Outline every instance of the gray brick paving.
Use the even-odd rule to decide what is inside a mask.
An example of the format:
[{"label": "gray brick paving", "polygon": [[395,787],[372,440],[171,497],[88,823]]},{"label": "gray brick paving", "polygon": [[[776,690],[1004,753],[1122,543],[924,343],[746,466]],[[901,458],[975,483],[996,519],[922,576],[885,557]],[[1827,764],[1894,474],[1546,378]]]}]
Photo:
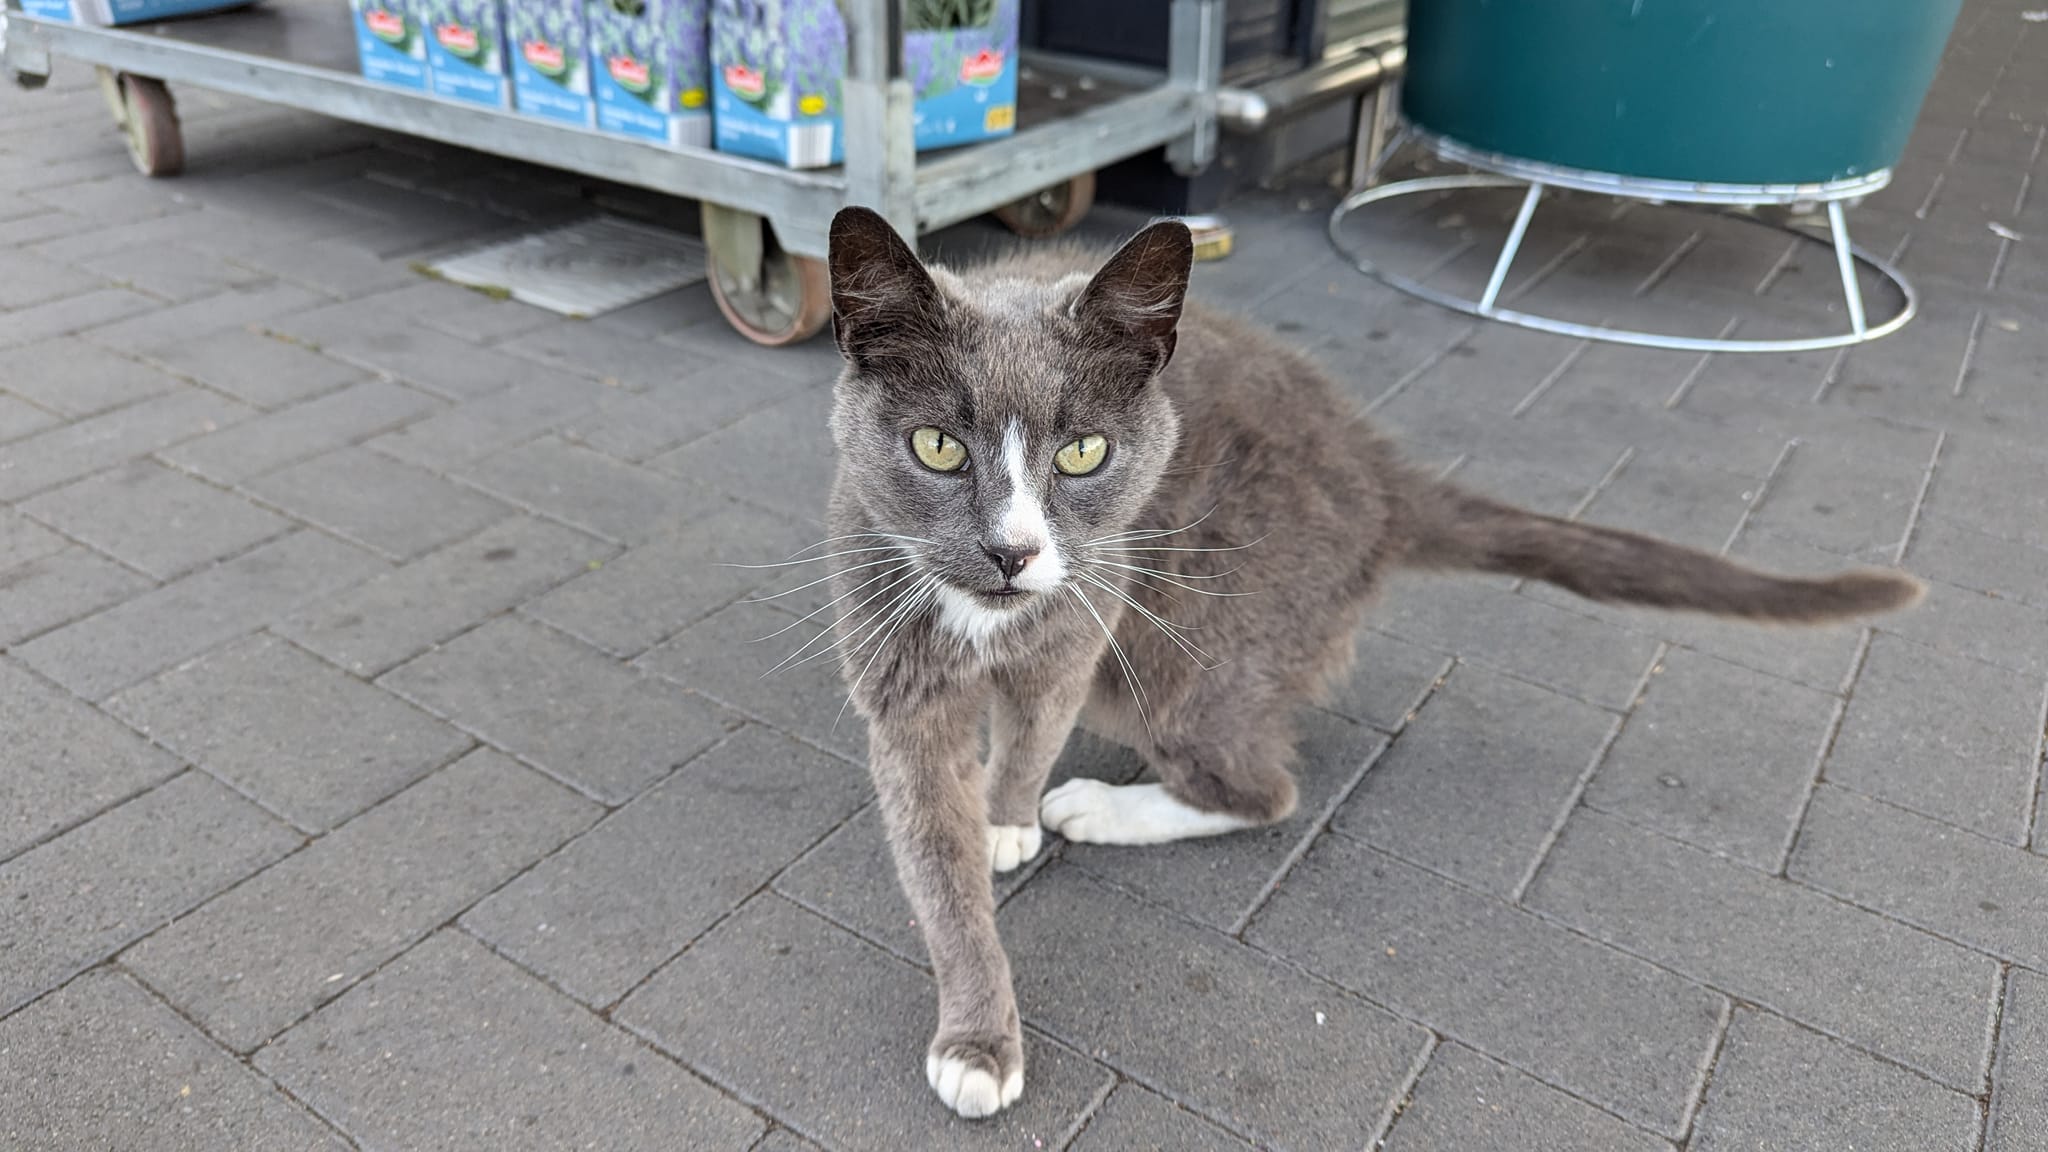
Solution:
[{"label": "gray brick paving", "polygon": [[[832,343],[762,351],[727,330],[702,284],[581,322],[421,277],[410,265],[455,241],[596,208],[669,215],[689,205],[197,89],[178,90],[192,166],[174,185],[134,177],[87,70],[64,63],[47,91],[0,91],[0,1048],[42,1070],[4,1145],[292,1146],[310,1105],[359,1147],[1075,1147],[1532,1147],[1937,1147],[1982,1107],[1990,1152],[2040,1145],[2046,792],[2039,785],[2048,676],[2048,436],[2041,39],[2012,0],[1970,0],[1893,185],[1850,214],[1858,241],[1899,258],[1922,290],[1918,317],[1883,343],[1842,353],[1704,356],[1596,345],[1485,324],[1385,291],[1328,249],[1321,178],[1231,196],[1238,252],[1194,271],[1197,295],[1264,316],[1401,436],[1418,462],[1545,512],[1650,531],[1795,573],[1895,560],[1931,583],[1919,609],[1863,626],[1791,630],[1606,607],[1505,578],[1397,579],[1357,646],[1358,673],[1308,716],[1303,811],[1279,829],[1159,850],[1061,845],[995,884],[1024,999],[1035,1073],[1020,1111],[994,1127],[950,1121],[921,1082],[931,984],[859,765],[866,739],[827,660],[760,677],[809,637],[830,594],[772,563],[822,536]],[[1539,309],[1710,333],[1801,334],[1844,324],[1830,253],[1750,225],[1572,195],[1547,199],[1508,291]],[[1477,291],[1514,201],[1492,194],[1379,207],[1346,227],[1390,262]],[[1054,774],[1136,779],[1134,754],[1079,736]],[[983,220],[930,238],[949,257],[1008,241]],[[1113,240],[1146,216],[1104,205],[1076,235]]]},{"label": "gray brick paving", "polygon": [[1745,1007],[1737,1010],[1690,1147],[1710,1152],[1769,1147],[1906,1148],[1966,1152],[1977,1147],[1980,1119],[1977,1101],[1783,1020]]},{"label": "gray brick paving", "polygon": [[1692,849],[1592,812],[1577,812],[1527,896],[1530,906],[1574,927],[1679,972],[1905,1063],[1949,1085],[1975,1089],[1985,1062],[1985,1028],[1995,996],[1996,966],[1990,958],[1892,921],[1839,903],[1817,892],[1777,882],[1762,872]]},{"label": "gray brick paving", "polygon": [[497,753],[479,749],[126,952],[122,963],[178,1003],[213,1034],[238,1051],[248,1051],[339,994],[511,876],[589,825],[598,813],[594,805]]},{"label": "gray brick paving", "polygon": [[1253,923],[1249,940],[1493,1057],[1529,1069],[1654,1131],[1679,1135],[1727,1001],[1719,996],[1632,957],[1613,951],[1491,897],[1459,887],[1341,836],[1318,843]]},{"label": "gray brick paving", "polygon": [[71,1149],[145,1147],[166,1152],[212,1152],[224,1148],[260,1148],[288,1152],[343,1149],[343,1141],[262,1078],[223,1053],[167,1007],[121,974],[93,973],[0,1023],[0,1076],[10,1085],[7,1110],[0,1118],[0,1140],[15,1148]]},{"label": "gray brick paving", "polygon": [[1537,1147],[1602,1152],[1669,1152],[1671,1145],[1512,1069],[1460,1045],[1446,1043],[1434,1052],[1393,1130],[1382,1146],[1388,1152],[1512,1152]]},{"label": "gray brick paving", "polygon": [[744,1099],[759,1101],[798,1130],[836,1148],[887,1150],[928,1147],[1009,1149],[1062,1143],[1114,1081],[1109,1071],[1085,1057],[1027,1034],[1024,1060],[1037,1090],[984,1125],[964,1126],[956,1123],[924,1082],[923,1053],[930,1038],[933,991],[929,977],[770,894],[758,898],[628,998],[613,1018]]},{"label": "gray brick paving", "polygon": [[464,927],[596,1008],[610,1004],[756,891],[777,871],[848,817],[869,794],[864,772],[764,728],[750,727],[703,755],[465,916]]},{"label": "gray brick paving", "polygon": [[298,835],[222,785],[199,773],[186,773],[0,865],[0,889],[11,897],[0,905],[0,1011],[10,1012],[297,847]]},{"label": "gray brick paving", "polygon": [[737,1151],[749,1148],[765,1126],[759,1118],[623,1033],[562,999],[541,983],[456,932],[447,930],[415,949],[256,1056],[255,1063],[319,1113],[374,1147],[453,1151],[483,1145],[509,1152],[539,1152],[567,1147],[600,1147],[628,1152],[675,1149]]},{"label": "gray brick paving", "polygon": [[472,742],[462,734],[274,636],[259,633],[112,696],[104,707],[140,732],[209,771],[308,832],[323,831],[388,796],[465,750]]},{"label": "gray brick paving", "polygon": [[637,674],[573,640],[515,617],[503,616],[381,677],[379,683],[610,804],[622,803],[709,745],[738,722],[734,715],[658,679]]},{"label": "gray brick paving", "polygon": [[91,617],[46,634],[14,650],[17,657],[87,698],[98,699],[246,631],[253,631],[300,604],[372,576],[385,566],[370,554],[309,531],[298,531],[209,569],[202,570]]},{"label": "gray brick paving", "polygon": [[20,506],[26,513],[158,580],[170,580],[202,564],[248,549],[291,528],[290,522],[239,497],[143,459],[24,501]]}]

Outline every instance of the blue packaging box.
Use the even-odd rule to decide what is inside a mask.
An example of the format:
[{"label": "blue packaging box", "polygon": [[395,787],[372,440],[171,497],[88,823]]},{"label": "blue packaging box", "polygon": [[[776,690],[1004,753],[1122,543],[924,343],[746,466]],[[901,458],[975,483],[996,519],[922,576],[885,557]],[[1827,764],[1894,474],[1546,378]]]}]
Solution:
[{"label": "blue packaging box", "polygon": [[507,0],[507,41],[515,106],[522,114],[576,126],[591,126],[594,122],[594,104],[590,92],[588,43],[582,0]]},{"label": "blue packaging box", "polygon": [[416,0],[351,0],[352,10],[362,75],[371,81],[425,92],[429,86],[424,33],[420,21]]},{"label": "blue packaging box", "polygon": [[248,5],[253,0],[74,0],[23,0],[22,10],[27,15],[58,21],[102,25],[124,25],[231,9]]},{"label": "blue packaging box", "polygon": [[503,108],[510,105],[511,85],[505,68],[504,11],[500,0],[419,0],[419,12],[425,38],[430,89],[437,96]]},{"label": "blue packaging box", "polygon": [[585,0],[585,21],[589,36],[591,86],[596,105],[596,123],[601,130],[671,146],[710,147],[712,134],[709,89],[709,0]]}]

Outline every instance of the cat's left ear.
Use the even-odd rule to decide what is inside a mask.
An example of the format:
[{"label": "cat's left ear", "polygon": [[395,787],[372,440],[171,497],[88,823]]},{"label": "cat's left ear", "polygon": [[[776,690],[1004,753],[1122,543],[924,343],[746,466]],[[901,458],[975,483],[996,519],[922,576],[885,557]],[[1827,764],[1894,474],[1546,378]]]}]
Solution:
[{"label": "cat's left ear", "polygon": [[1156,354],[1155,372],[1165,366],[1172,354],[1188,284],[1193,248],[1190,230],[1179,221],[1163,221],[1151,225],[1126,242],[1099,271],[1075,301],[1072,312],[1076,319],[1102,326],[1129,339],[1150,345]]},{"label": "cat's left ear", "polygon": [[846,207],[834,216],[829,235],[829,264],[835,337],[844,355],[858,364],[887,343],[900,343],[903,336],[913,337],[942,311],[938,289],[916,255],[882,216],[864,207]]}]

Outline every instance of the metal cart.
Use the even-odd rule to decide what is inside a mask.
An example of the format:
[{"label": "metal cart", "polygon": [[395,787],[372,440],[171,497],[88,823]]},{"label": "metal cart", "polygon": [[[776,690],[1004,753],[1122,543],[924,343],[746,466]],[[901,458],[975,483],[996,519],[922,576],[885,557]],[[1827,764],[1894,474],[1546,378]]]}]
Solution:
[{"label": "metal cart", "polygon": [[169,176],[184,163],[178,123],[165,82],[188,84],[376,126],[700,201],[714,296],[731,326],[757,343],[792,343],[814,334],[829,317],[829,288],[824,263],[830,219],[845,204],[865,204],[884,214],[907,239],[992,210],[1020,234],[1048,236],[1071,225],[1088,209],[1097,168],[1165,145],[1174,167],[1190,174],[1210,164],[1216,147],[1215,103],[1221,68],[1223,0],[1172,0],[1169,63],[1164,74],[1067,58],[1027,59],[1016,134],[918,157],[912,143],[912,91],[902,72],[901,0],[842,0],[850,33],[843,96],[846,163],[839,168],[803,172],[701,148],[666,148],[372,84],[360,77],[347,0],[266,0],[254,7],[156,24],[110,27],[41,21],[8,4],[3,61],[17,81],[32,88],[48,77],[53,56],[96,65],[140,171]]}]

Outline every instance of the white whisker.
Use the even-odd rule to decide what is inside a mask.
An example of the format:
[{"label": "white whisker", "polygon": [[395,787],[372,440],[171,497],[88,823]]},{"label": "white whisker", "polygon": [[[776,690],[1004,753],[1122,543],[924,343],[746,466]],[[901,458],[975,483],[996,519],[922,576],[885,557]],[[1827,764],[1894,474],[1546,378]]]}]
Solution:
[{"label": "white whisker", "polygon": [[833,650],[844,641],[837,641],[824,647],[811,657],[799,658],[821,639],[833,635],[839,626],[849,620],[863,607],[920,574],[914,568],[911,572],[899,575],[889,584],[866,597],[772,668],[762,674],[763,678]]},{"label": "white whisker", "polygon": [[1179,633],[1179,626],[1155,614],[1131,597],[1091,574],[1083,572],[1077,575],[1121,600],[1140,614],[1174,642],[1205,671],[1221,666],[1221,662]]},{"label": "white whisker", "polygon": [[[1100,567],[1104,566],[1144,573],[1183,590],[1207,596],[1230,597],[1257,595],[1258,591],[1234,592],[1220,592],[1183,583],[1173,575],[1146,568],[1109,561],[1087,561],[1089,567]],[[1190,577],[1194,579],[1211,579],[1219,577]]]},{"label": "white whisker", "polygon": [[889,569],[872,577],[795,621],[774,632],[749,642],[756,643],[771,639],[807,622],[872,584],[902,573],[902,569],[898,567]]},{"label": "white whisker", "polygon": [[902,554],[903,550],[889,545],[844,550],[807,558],[760,564],[719,563],[717,566],[745,569],[770,569],[802,565],[844,556],[887,551]]},{"label": "white whisker", "polygon": [[762,596],[752,597],[739,602],[743,603],[761,603],[793,594],[832,580],[843,575],[883,565],[910,563],[914,559],[900,554],[896,557],[864,562],[846,567],[792,588]]},{"label": "white whisker", "polygon": [[1140,529],[1115,534],[1084,542],[1080,547],[1091,547],[1102,544],[1132,540],[1160,538],[1184,532],[1198,526],[1217,510],[1218,504],[1189,524],[1179,528],[1164,530]]},{"label": "white whisker", "polygon": [[[871,614],[869,618],[854,626],[846,637],[839,639],[791,665],[792,669],[836,652],[852,657],[871,639],[875,637],[914,597],[937,577],[915,572],[896,583],[900,584],[914,576],[923,576],[922,580],[912,583]],[[831,630],[836,630],[839,624],[859,610],[858,606],[833,625]]]},{"label": "white whisker", "polygon": [[1150,738],[1157,740],[1151,726],[1147,699],[1130,663],[1106,622],[1077,585],[1069,584],[1065,588],[1074,593],[1097,623],[1116,657],[1134,694],[1135,701]]},{"label": "white whisker", "polygon": [[1127,553],[1172,552],[1200,553],[1205,552],[1224,552],[1248,549],[1263,541],[1266,537],[1262,536],[1251,542],[1243,545],[1216,547],[1156,546],[1097,546],[1089,550],[1116,554]]},{"label": "white whisker", "polygon": [[904,624],[920,615],[925,607],[934,597],[940,578],[930,575],[918,588],[918,593],[898,614],[895,621],[881,638],[869,660],[848,690],[848,694],[834,722],[833,731],[835,731],[852,699],[857,692],[867,673],[885,649],[889,641]]}]

